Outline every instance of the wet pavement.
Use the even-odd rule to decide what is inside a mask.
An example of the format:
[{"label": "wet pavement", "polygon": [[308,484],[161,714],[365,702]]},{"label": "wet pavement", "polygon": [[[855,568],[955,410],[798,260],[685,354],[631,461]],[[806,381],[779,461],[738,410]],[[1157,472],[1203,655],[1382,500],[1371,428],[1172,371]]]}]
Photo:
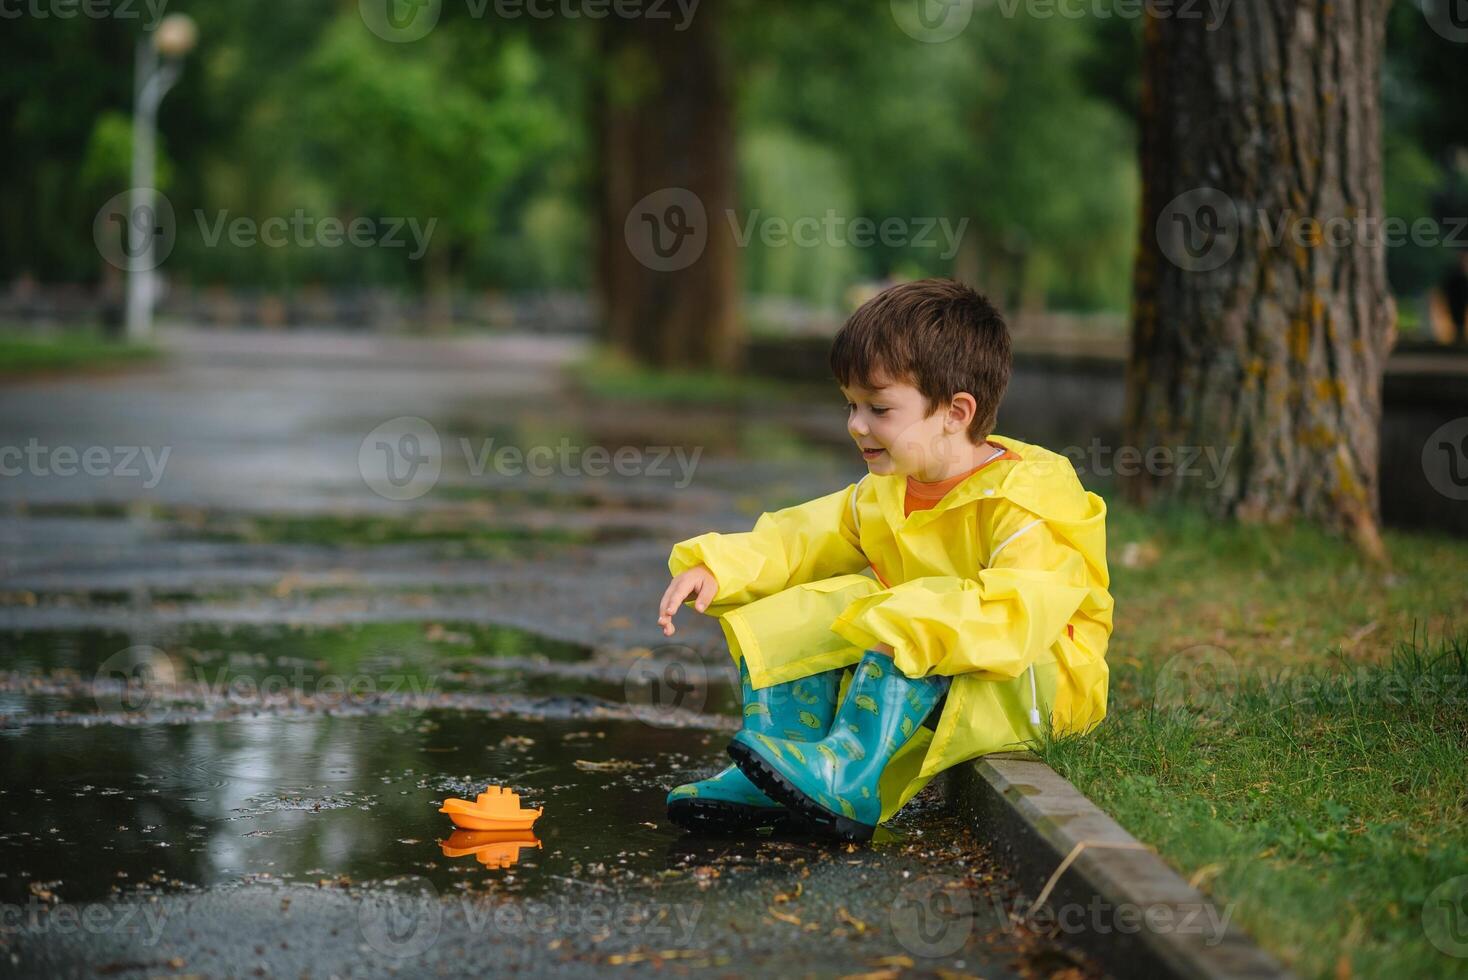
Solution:
[{"label": "wet pavement", "polygon": [[[574,343],[509,337],[438,342],[174,333],[168,363],[135,373],[13,384],[0,391],[0,446],[36,446],[21,472],[0,480],[0,976],[63,976],[604,975],[609,969],[712,974],[1087,976],[1094,968],[1022,921],[1024,893],[933,785],[866,848],[757,833],[741,839],[689,837],[666,822],[662,799],[673,784],[722,768],[737,698],[718,625],[684,612],[672,643],[654,625],[671,542],[706,529],[744,529],[761,510],[828,492],[862,470],[812,430],[840,431],[839,405],[762,406],[740,413],[592,403],[567,387],[561,369],[580,353]],[[529,834],[457,833],[438,806],[493,784],[508,786],[544,813]],[[366,457],[379,430],[401,435],[403,416],[438,445],[438,475],[421,494],[400,495]],[[574,447],[543,475],[478,464],[486,439],[499,448]],[[639,463],[591,476],[591,446]],[[83,473],[65,448],[109,463]]]}]

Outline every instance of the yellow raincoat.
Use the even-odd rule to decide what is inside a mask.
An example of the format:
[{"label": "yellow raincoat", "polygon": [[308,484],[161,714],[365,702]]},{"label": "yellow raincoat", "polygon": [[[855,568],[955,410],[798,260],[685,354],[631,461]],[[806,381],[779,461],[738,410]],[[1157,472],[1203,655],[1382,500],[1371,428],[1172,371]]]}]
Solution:
[{"label": "yellow raincoat", "polygon": [[864,651],[882,642],[892,646],[895,663],[907,676],[948,675],[953,678],[935,733],[923,728],[896,756],[881,779],[882,820],[887,820],[939,771],[980,755],[1023,747],[1048,725],[1057,733],[1084,731],[1103,719],[1109,674],[1104,658],[1113,626],[1105,548],[1105,502],[1084,489],[1067,457],[1015,439],[992,434],[988,440],[1010,451],[969,476],[931,508],[904,516],[905,476],[869,475],[845,489],[803,504],[764,514],[749,533],[707,533],[676,544],[668,562],[672,575],[706,564],[720,588],[707,613],[719,618],[735,661],[745,659],[755,689],[859,662]]}]

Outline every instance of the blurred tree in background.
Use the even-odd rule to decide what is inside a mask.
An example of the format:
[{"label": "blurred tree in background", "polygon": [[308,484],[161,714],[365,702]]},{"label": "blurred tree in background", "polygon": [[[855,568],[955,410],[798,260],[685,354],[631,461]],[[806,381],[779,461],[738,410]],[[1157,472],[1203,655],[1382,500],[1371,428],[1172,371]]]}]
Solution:
[{"label": "blurred tree in background", "polygon": [[[569,123],[539,88],[553,68],[534,54],[526,37],[472,30],[435,32],[417,44],[385,46],[362,28],[358,18],[345,13],[330,25],[320,44],[290,80],[298,95],[278,120],[279,145],[296,143],[292,157],[305,165],[278,205],[288,209],[290,191],[315,184],[321,212],[346,218],[368,215],[415,219],[427,235],[422,284],[441,303],[470,256],[489,240],[508,198],[528,169],[564,141]],[[415,245],[407,236],[403,236],[408,260],[416,262]],[[446,321],[446,313],[431,317],[434,323]]]},{"label": "blurred tree in background", "polygon": [[[609,341],[643,363],[664,367],[735,368],[742,349],[737,309],[739,286],[735,237],[724,218],[735,205],[734,83],[720,28],[725,6],[707,5],[687,24],[643,18],[608,18],[600,28],[604,42],[596,81],[597,193],[597,286],[601,317]],[[700,250],[691,264],[665,268],[651,266],[666,239],[669,248],[695,247],[683,237],[691,221],[699,227]],[[647,241],[656,251],[640,255],[631,245],[628,221],[661,220],[675,207],[679,227],[652,228]],[[633,214],[649,198],[658,214]]]},{"label": "blurred tree in background", "polygon": [[[1034,5],[978,2],[969,27],[945,43],[919,43],[899,29],[887,0],[782,4],[769,0],[705,0],[662,50],[646,23],[613,19],[474,16],[468,4],[445,0],[440,24],[423,40],[394,45],[364,28],[356,0],[176,0],[168,6],[198,20],[202,42],[162,112],[159,139],[180,238],[164,272],[179,285],[296,289],[310,285],[381,286],[416,292],[619,289],[607,315],[631,350],[678,350],[672,360],[720,362],[753,306],[733,296],[780,297],[839,315],[858,285],[895,277],[954,273],[988,290],[1010,310],[1126,311],[1138,228],[1137,113],[1142,23],[1097,0],[1097,17],[1037,16]],[[0,116],[9,150],[0,161],[0,277],[97,284],[114,274],[100,262],[88,229],[102,202],[124,189],[133,51],[143,20],[18,17],[1,33]],[[648,270],[607,266],[622,229],[608,210],[632,167],[643,182],[676,181],[678,158],[704,169],[727,156],[727,174],[707,186],[711,234],[808,217],[967,221],[956,244],[854,244],[839,237],[799,247],[753,234],[745,246],[704,255],[709,271],[678,299]],[[1386,209],[1393,216],[1463,213],[1450,188],[1462,181],[1468,64],[1459,46],[1432,31],[1417,4],[1402,2],[1390,12],[1382,88]],[[406,249],[237,248],[204,236],[220,212],[261,221],[302,210],[312,217],[435,220],[430,248],[415,260]],[[1446,247],[1410,244],[1392,249],[1386,260],[1394,291],[1417,296],[1439,275]],[[697,344],[670,332],[667,311],[699,308]],[[652,80],[640,119],[615,109]],[[673,111],[688,123],[653,124]],[[640,347],[637,332],[664,339]]]}]

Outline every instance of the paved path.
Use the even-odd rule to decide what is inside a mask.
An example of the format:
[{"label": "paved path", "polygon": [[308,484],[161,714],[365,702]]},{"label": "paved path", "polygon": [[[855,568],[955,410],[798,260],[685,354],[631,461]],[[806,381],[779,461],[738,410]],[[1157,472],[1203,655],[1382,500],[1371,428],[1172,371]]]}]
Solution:
[{"label": "paved path", "polygon": [[[145,371],[8,385],[0,393],[0,445],[27,453],[20,473],[0,477],[0,903],[4,971],[30,975],[453,975],[490,971],[601,977],[609,967],[689,972],[833,975],[940,971],[1005,976],[1085,968],[1068,951],[1013,919],[1021,893],[936,791],[924,795],[870,848],[848,849],[800,839],[694,840],[666,825],[661,798],[674,781],[718,768],[733,717],[727,658],[715,623],[685,616],[672,644],[653,625],[670,542],[705,529],[747,527],[762,508],[823,493],[860,474],[861,462],[813,445],[800,432],[840,427],[839,406],[763,407],[743,415],[591,403],[567,387],[562,369],[582,352],[574,341],[505,337],[433,342],[325,335],[169,333],[167,362]],[[545,809],[534,838],[516,843],[455,840],[437,803],[495,781]],[[507,447],[556,459],[538,475],[493,454]],[[407,475],[413,459],[440,472],[424,487]]]}]

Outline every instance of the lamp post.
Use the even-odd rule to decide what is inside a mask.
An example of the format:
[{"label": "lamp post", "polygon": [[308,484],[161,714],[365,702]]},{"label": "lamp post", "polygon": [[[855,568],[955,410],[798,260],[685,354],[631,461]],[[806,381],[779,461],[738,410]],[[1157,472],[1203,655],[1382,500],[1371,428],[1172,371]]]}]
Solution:
[{"label": "lamp post", "polygon": [[197,44],[198,32],[194,21],[186,14],[173,14],[164,18],[152,34],[145,34],[138,42],[136,54],[132,157],[132,175],[128,219],[129,254],[137,258],[130,268],[127,281],[126,334],[131,341],[144,340],[151,332],[155,287],[153,264],[156,163],[156,128],[158,109],[164,96],[176,84],[182,71],[182,60]]}]

